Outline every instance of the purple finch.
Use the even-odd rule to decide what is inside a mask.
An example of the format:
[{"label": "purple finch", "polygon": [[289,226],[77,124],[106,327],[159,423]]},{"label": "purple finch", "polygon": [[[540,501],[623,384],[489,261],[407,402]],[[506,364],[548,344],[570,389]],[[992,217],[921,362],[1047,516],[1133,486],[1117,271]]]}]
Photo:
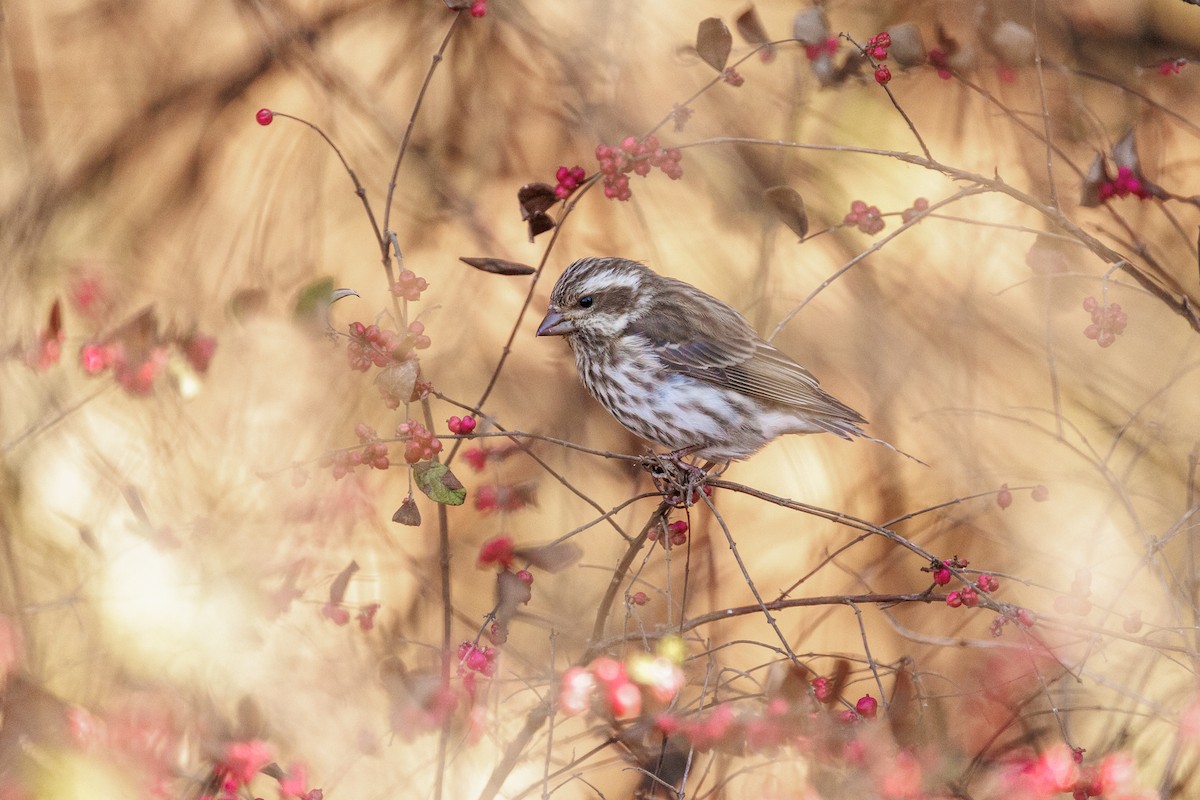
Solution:
[{"label": "purple finch", "polygon": [[740,314],[725,303],[684,282],[659,275],[639,263],[622,258],[598,257],[578,260],[561,275],[552,292],[548,312],[538,328],[537,336],[564,336],[573,351],[579,376],[590,393],[624,426],[639,437],[671,449],[678,455],[694,455],[713,463],[745,459],[782,434],[831,432],[849,440],[853,436],[872,439],[859,427],[867,422],[859,413],[822,390],[815,376],[760,336]]}]

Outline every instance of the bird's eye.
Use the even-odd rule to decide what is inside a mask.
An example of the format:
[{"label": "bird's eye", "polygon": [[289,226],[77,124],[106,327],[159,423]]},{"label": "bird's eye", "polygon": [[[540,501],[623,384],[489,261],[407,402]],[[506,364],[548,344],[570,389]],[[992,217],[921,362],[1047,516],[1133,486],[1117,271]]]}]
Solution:
[{"label": "bird's eye", "polygon": [[591,307],[594,303],[594,297],[590,295],[587,295],[580,298],[578,302],[579,307],[586,309]]}]

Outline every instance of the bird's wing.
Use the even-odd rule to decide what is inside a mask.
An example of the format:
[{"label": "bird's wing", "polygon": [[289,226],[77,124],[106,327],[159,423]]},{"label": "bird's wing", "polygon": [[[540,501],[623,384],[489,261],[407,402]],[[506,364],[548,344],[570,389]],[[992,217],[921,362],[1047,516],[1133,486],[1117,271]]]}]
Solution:
[{"label": "bird's wing", "polygon": [[823,391],[817,379],[809,371],[760,337],[743,317],[727,305],[688,285],[671,282],[670,291],[687,294],[686,298],[663,297],[663,302],[655,303],[629,327],[628,333],[642,336],[665,365],[683,374],[756,397],[798,408],[822,417],[832,417],[854,423],[865,423],[861,415]]}]

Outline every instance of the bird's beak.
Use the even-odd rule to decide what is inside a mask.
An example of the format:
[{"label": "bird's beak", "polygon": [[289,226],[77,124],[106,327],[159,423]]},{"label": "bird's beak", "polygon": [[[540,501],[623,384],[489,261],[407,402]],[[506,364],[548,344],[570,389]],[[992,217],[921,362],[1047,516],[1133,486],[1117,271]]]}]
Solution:
[{"label": "bird's beak", "polygon": [[551,310],[544,318],[537,329],[536,336],[561,336],[570,334],[574,332],[575,328],[573,323],[562,315],[559,311]]}]

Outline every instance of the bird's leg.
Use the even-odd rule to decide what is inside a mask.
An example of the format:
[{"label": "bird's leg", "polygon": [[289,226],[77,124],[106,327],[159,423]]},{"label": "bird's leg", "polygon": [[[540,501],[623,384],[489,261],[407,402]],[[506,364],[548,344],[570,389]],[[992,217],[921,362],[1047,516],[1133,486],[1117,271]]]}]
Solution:
[{"label": "bird's leg", "polygon": [[704,443],[675,450],[666,454],[651,454],[642,464],[649,471],[656,487],[673,506],[680,507],[689,506],[695,503],[709,476],[709,472],[717,463],[708,460],[703,467],[684,461],[683,457],[703,448]]}]

